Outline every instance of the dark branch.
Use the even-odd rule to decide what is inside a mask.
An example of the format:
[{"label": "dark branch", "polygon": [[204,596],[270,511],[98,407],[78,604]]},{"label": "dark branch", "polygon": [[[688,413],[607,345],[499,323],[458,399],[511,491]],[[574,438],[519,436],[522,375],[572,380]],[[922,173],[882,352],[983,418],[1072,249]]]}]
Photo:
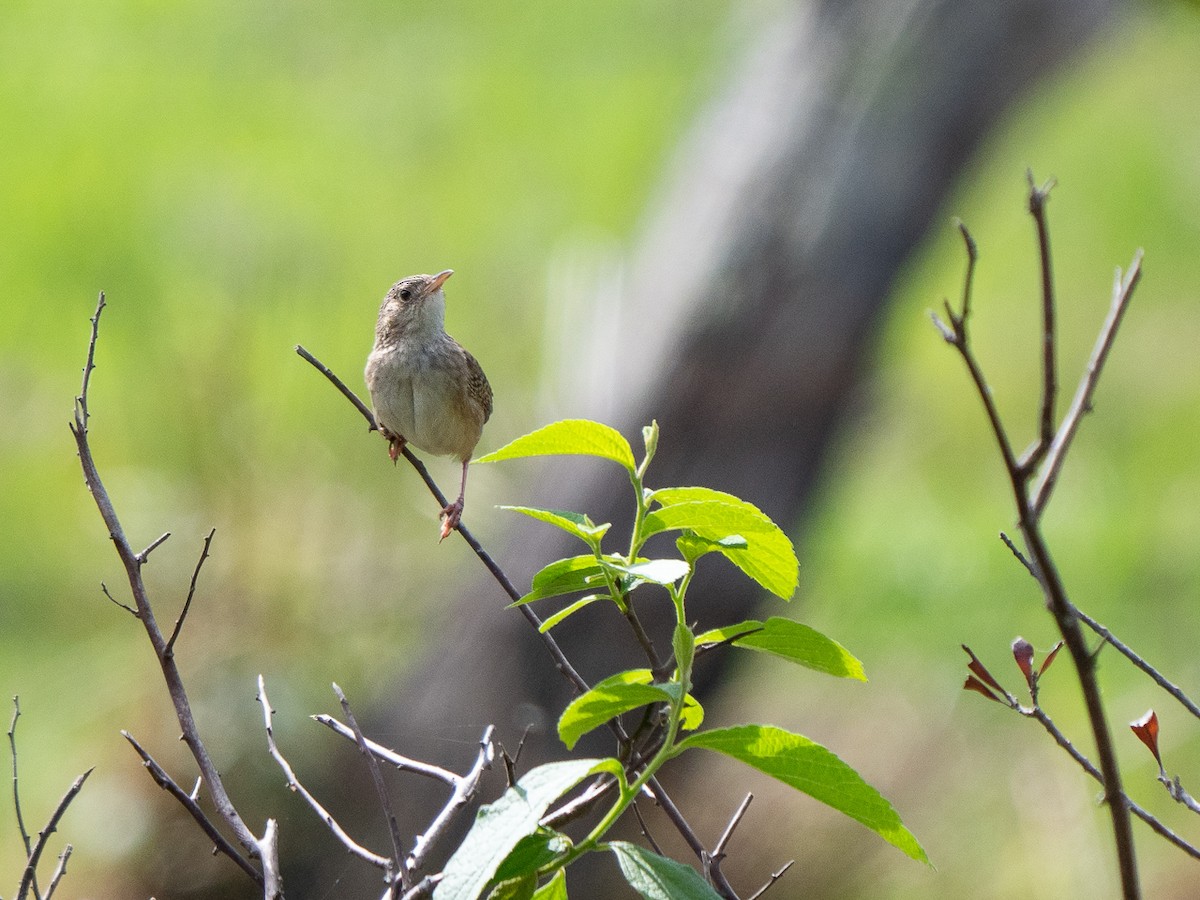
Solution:
[{"label": "dark branch", "polygon": [[89,769],[74,781],[57,805],[44,828],[39,833],[38,838],[28,856],[27,863],[16,896],[17,900],[24,900],[33,884],[37,867],[48,840],[55,831],[60,820],[81,789],[93,769]]},{"label": "dark branch", "polygon": [[210,546],[215,533],[214,527],[205,538],[202,551],[192,574],[187,595],[180,614],[175,623],[165,648],[164,653],[169,657],[173,656],[173,649],[189,611],[194,595],[199,575],[204,563],[209,557]]},{"label": "dark branch", "polygon": [[156,784],[174,797],[192,817],[213,843],[216,848],[232,860],[261,887],[263,883],[263,876],[246,857],[241,854],[221,833],[200,807],[195,797],[177,784],[129,732],[122,730],[122,734],[142,760],[145,767]]}]

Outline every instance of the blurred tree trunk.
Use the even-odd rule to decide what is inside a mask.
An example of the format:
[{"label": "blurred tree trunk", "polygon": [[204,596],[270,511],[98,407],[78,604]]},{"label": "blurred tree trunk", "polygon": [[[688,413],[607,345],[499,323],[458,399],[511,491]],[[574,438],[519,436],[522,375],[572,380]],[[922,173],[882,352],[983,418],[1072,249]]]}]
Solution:
[{"label": "blurred tree trunk", "polygon": [[[800,520],[824,451],[863,366],[892,281],[989,128],[1030,85],[1080,52],[1117,10],[1110,0],[827,0],[777,9],[724,91],[702,113],[679,153],[634,254],[617,308],[623,340],[600,351],[616,360],[613,389],[621,404],[608,420],[636,442],[640,427],[656,417],[664,433],[650,482],[655,485],[706,485],[731,492],[756,504],[788,530]],[[464,594],[420,672],[369,731],[399,738],[403,751],[462,767],[475,751],[463,734],[463,724],[498,720],[500,740],[514,748],[527,724],[535,725],[521,760],[522,770],[556,753],[552,722],[571,694],[523,619],[500,608],[507,602],[492,582],[483,579]],[[708,563],[689,594],[689,612],[705,626],[753,616],[760,598],[743,576],[718,561]],[[589,681],[611,672],[614,646],[624,639],[620,621],[592,608],[555,630],[568,655]],[[574,481],[553,491],[554,504],[587,512],[597,521],[620,521],[629,516],[628,486],[610,471],[583,465],[572,469]],[[576,552],[550,528],[514,524],[515,540],[496,554],[519,587],[546,561]],[[572,880],[572,897],[622,896],[596,872]],[[652,633],[661,634],[666,603],[640,609]],[[706,661],[697,677],[712,680],[720,661]],[[372,798],[363,798],[368,822],[379,819]],[[708,821],[702,833],[712,838],[720,826]],[[629,640],[627,662],[640,662]],[[602,738],[592,751],[609,752]]]}]

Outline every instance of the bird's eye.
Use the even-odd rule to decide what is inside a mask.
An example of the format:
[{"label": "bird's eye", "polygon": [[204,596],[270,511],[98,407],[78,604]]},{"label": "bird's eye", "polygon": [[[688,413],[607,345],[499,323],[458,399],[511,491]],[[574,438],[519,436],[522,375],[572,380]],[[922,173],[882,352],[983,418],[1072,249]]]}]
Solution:
[{"label": "bird's eye", "polygon": [[400,299],[407,301],[411,299],[412,294],[410,290],[404,287],[399,293]]}]

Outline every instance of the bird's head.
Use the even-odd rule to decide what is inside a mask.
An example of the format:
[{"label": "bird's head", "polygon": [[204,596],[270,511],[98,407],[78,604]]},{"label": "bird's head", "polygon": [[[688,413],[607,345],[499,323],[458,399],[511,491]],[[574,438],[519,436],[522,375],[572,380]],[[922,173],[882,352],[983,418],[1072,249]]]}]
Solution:
[{"label": "bird's head", "polygon": [[395,340],[401,337],[412,337],[435,336],[444,329],[445,300],[442,285],[453,274],[453,270],[445,270],[435,275],[413,275],[396,282],[387,293],[380,308],[376,330],[377,340]]}]

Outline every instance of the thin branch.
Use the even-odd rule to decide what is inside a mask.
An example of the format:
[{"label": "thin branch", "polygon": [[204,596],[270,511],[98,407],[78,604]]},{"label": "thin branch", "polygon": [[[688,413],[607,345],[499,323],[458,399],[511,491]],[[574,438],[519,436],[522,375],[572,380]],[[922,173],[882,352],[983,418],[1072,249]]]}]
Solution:
[{"label": "thin branch", "polygon": [[665,855],[651,833],[636,801],[634,801],[631,805],[636,818],[639,824],[640,832],[650,845],[652,850],[659,855]]},{"label": "thin branch", "polygon": [[1097,751],[1113,830],[1123,894],[1126,900],[1141,897],[1128,801],[1122,788],[1119,766],[1096,675],[1094,659],[1047,544],[1039,529],[1039,514],[1030,495],[1029,480],[1033,467],[1049,448],[1053,437],[1053,415],[1057,384],[1055,365],[1055,319],[1048,236],[1044,212],[1045,201],[1050,185],[1037,189],[1030,173],[1030,210],[1037,224],[1042,267],[1043,333],[1043,376],[1041,430],[1040,439],[1026,459],[1019,462],[1013,457],[1010,440],[996,411],[991,392],[968,341],[964,317],[946,306],[952,326],[937,323],[945,338],[958,350],[986,411],[1010,482],[1018,520],[1027,550],[1029,567],[1041,586],[1047,604],[1075,666]]},{"label": "thin branch", "polygon": [[[1039,707],[1029,707],[1019,706],[1014,708],[1022,715],[1037,720],[1051,736],[1089,775],[1103,786],[1104,782],[1102,773],[1090,760],[1074,747],[1073,743],[1061,732],[1049,716]],[[1192,857],[1200,860],[1200,849],[1183,839],[1127,796],[1123,800],[1131,813],[1139,818],[1158,834]]]},{"label": "thin branch", "polygon": [[[18,830],[23,844],[26,858],[30,857],[32,850],[32,840],[24,822],[19,792],[18,761],[18,755],[15,734],[17,723],[21,714],[19,703],[19,696],[13,695],[13,716],[7,733],[11,751],[12,787],[13,803]],[[35,871],[31,886],[35,898],[41,898],[40,890],[37,881]]]},{"label": "thin branch", "polygon": [[104,594],[112,603],[132,614],[136,618],[140,617],[138,611],[132,607],[118,600],[112,595],[104,582],[102,582],[101,587]]},{"label": "thin branch", "polygon": [[1092,398],[1122,320],[1132,298],[1133,292],[1140,279],[1143,254],[1140,249],[1134,256],[1127,273],[1123,278],[1120,269],[1116,271],[1110,308],[1069,409],[1049,448],[1048,454],[1033,490],[1032,506],[1036,515],[1042,513],[1058,479],[1063,462],[1085,413],[1091,410]]},{"label": "thin branch", "polygon": [[[1146,674],[1161,688],[1176,700],[1195,717],[1200,718],[1200,706],[1194,701],[1178,686],[1165,677],[1151,664],[1130,647],[1118,638],[1107,628],[1078,607],[1073,607],[1075,615],[1105,642],[1110,645]],[[1000,537],[1017,558],[1036,580],[1037,576],[1030,563],[1007,535],[1001,531]]]},{"label": "thin branch", "polygon": [[748,898],[748,900],[758,900],[795,864],[793,859],[771,875],[770,878],[761,888]]},{"label": "thin branch", "polygon": [[1008,548],[1014,556],[1024,567],[1035,580],[1040,582],[1038,576],[1031,563],[1017,546],[1013,540],[1002,530],[999,534],[1002,541]]},{"label": "thin branch", "polygon": [[122,730],[121,734],[130,744],[142,760],[144,766],[156,784],[174,797],[192,817],[213,843],[216,848],[232,860],[261,887],[264,883],[263,876],[246,857],[239,852],[217,828],[200,807],[195,796],[190,794],[177,784],[129,732]]},{"label": "thin branch", "polygon": [[451,797],[423,834],[417,836],[407,862],[407,870],[414,877],[424,865],[427,857],[438,844],[456,815],[465,809],[477,793],[484,773],[491,767],[495,754],[492,738],[494,726],[488,725],[480,739],[480,748],[473,766],[459,781]]},{"label": "thin branch", "polygon": [[1045,210],[1050,191],[1054,185],[1053,178],[1040,188],[1035,185],[1032,170],[1027,171],[1029,189],[1029,210],[1035,221],[1039,247],[1039,258],[1041,262],[1041,291],[1043,320],[1042,331],[1043,381],[1039,435],[1039,440],[1034,450],[1026,459],[1026,466],[1035,466],[1048,448],[1054,436],[1055,428],[1055,409],[1058,389],[1056,358],[1056,322],[1053,278],[1048,227]]},{"label": "thin branch", "polygon": [[[654,801],[660,806],[699,859],[703,862],[707,855],[707,850],[678,808],[664,790],[657,778],[652,777],[646,782],[645,789]],[[737,900],[737,894],[719,868],[711,873],[713,885],[720,895],[728,900]]]},{"label": "thin branch", "polygon": [[[198,766],[217,812],[232,830],[238,842],[253,856],[268,864],[263,857],[264,848],[241,817],[226,790],[217,767],[201,739],[181,676],[156,620],[141,573],[142,560],[132,550],[110,498],[101,480],[88,440],[89,415],[88,394],[94,362],[100,317],[105,305],[102,293],[92,321],[92,330],[80,397],[76,397],[74,421],[70,423],[85,481],[125,569],[138,617],[147,635],[159,664],[181,728],[182,736]],[[255,874],[255,880],[262,885],[262,874]],[[239,854],[233,859],[244,863]]]},{"label": "thin branch", "polygon": [[52,875],[52,877],[44,896],[44,900],[52,900],[53,895],[66,873],[67,869],[67,864],[73,852],[73,846],[68,843],[58,857],[58,863]]},{"label": "thin branch", "polygon": [[389,872],[392,867],[392,861],[371,851],[354,841],[336,820],[303,785],[286,759],[279,750],[274,737],[272,722],[273,711],[266,693],[264,679],[261,673],[258,677],[258,699],[261,703],[269,753],[284,772],[288,789],[300,795],[309,805],[326,826],[349,852],[368,863]]},{"label": "thin branch", "polygon": [[[454,773],[438,766],[403,756],[390,749],[366,738],[367,749],[381,760],[399,769],[434,778],[453,787],[457,787],[460,777]],[[329,715],[318,714],[311,716],[314,720],[353,742],[358,743],[354,730]]]},{"label": "thin branch", "polygon": [[184,604],[172,630],[164,651],[168,657],[173,656],[173,649],[182,627],[190,609],[197,583],[198,578],[205,561],[209,558],[211,543],[215,534],[215,528],[212,528],[204,540],[202,552],[193,571]]},{"label": "thin branch", "polygon": [[32,886],[39,861],[47,843],[67,809],[78,794],[93,769],[88,769],[73,782],[55,808],[46,825],[39,833],[38,838],[28,856],[26,866],[16,896],[16,900],[24,900]]},{"label": "thin branch", "polygon": [[140,564],[144,564],[148,559],[150,553],[172,536],[170,532],[166,532],[156,539],[142,551],[134,555]]},{"label": "thin branch", "polygon": [[721,864],[726,855],[725,849],[734,831],[744,816],[753,798],[753,794],[748,793],[734,813],[710,855],[706,853],[705,864],[705,871],[710,880],[715,880],[719,877],[723,877],[721,870]]},{"label": "thin branch", "polygon": [[[360,751],[364,756],[386,819],[393,848],[395,865],[399,870],[399,881],[401,889],[406,891],[411,887],[409,875],[403,856],[402,841],[396,817],[375,755],[369,750],[366,740],[354,716],[346,696],[335,682],[331,687],[338,698],[344,714],[355,735]],[[392,885],[393,872],[388,871],[387,882]]]}]

